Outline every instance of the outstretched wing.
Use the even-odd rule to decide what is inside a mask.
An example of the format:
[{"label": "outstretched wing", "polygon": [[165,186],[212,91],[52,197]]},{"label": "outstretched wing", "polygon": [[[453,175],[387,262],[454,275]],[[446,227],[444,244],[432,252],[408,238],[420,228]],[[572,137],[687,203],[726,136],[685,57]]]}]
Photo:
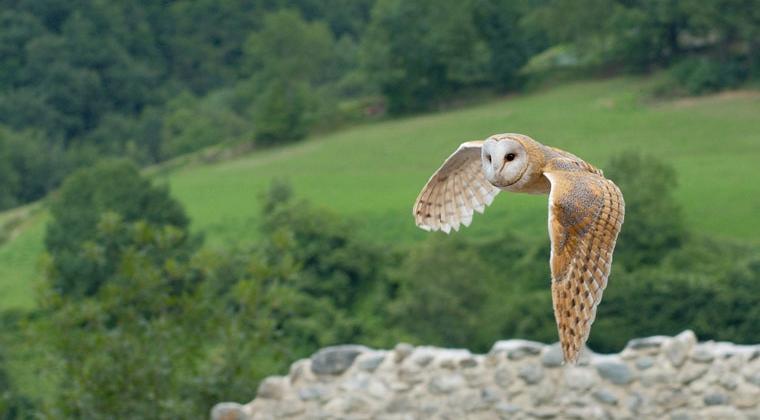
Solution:
[{"label": "outstretched wing", "polygon": [[554,311],[565,360],[576,363],[581,350],[587,339],[609,275],[614,247],[624,219],[624,202],[621,192],[615,184],[598,173],[557,170],[543,173],[551,182],[549,201],[549,228],[551,243],[552,294]]},{"label": "outstretched wing", "polygon": [[461,225],[470,226],[474,210],[482,213],[486,206],[490,205],[499,190],[488,182],[482,170],[481,159],[481,151],[482,141],[470,141],[462,144],[443,164],[431,177],[418,196],[413,209],[416,225],[425,230],[432,231],[441,230],[449,234],[451,229],[458,230]]}]

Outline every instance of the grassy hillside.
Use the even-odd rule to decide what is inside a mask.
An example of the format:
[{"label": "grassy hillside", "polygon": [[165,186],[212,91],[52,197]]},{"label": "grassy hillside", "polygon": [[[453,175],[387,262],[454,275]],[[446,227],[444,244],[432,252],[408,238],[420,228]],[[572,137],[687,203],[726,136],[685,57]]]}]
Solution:
[{"label": "grassy hillside", "polygon": [[[478,139],[497,132],[522,132],[542,142],[566,149],[603,168],[610,155],[630,148],[659,156],[676,167],[681,182],[676,196],[685,205],[687,221],[694,229],[724,236],[753,239],[760,235],[760,183],[756,181],[760,173],[760,93],[735,93],[663,103],[647,103],[642,92],[650,81],[633,79],[615,79],[606,81],[577,83],[526,96],[508,98],[465,109],[366,125],[315,138],[293,146],[243,156],[233,160],[205,165],[190,165],[155,177],[171,186],[174,195],[184,203],[192,219],[194,230],[205,232],[211,244],[255,238],[259,196],[274,177],[290,180],[298,196],[361,221],[361,232],[389,242],[408,242],[423,238],[425,234],[414,227],[410,208],[420,188],[443,160],[464,140]],[[32,287],[43,230],[44,214],[31,219],[22,234],[0,247],[0,287],[6,292],[0,295],[0,308],[31,306]],[[546,197],[502,194],[484,216],[479,214],[464,235],[483,235],[509,228],[531,235],[546,235]]]}]

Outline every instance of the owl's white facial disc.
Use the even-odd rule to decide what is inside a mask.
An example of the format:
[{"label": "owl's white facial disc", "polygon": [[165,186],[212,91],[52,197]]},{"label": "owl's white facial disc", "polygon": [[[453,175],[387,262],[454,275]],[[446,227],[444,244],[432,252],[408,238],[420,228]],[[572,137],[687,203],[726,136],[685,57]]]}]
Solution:
[{"label": "owl's white facial disc", "polygon": [[511,186],[520,180],[526,171],[529,162],[529,158],[526,150],[518,141],[507,138],[505,139],[499,139],[489,138],[484,143],[482,147],[482,167],[488,181],[495,186],[503,188]]}]

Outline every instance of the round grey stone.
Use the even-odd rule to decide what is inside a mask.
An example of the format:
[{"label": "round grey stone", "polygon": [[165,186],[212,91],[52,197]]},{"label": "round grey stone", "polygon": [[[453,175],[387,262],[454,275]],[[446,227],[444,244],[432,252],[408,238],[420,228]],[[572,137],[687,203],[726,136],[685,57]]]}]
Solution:
[{"label": "round grey stone", "polygon": [[496,388],[490,387],[486,387],[481,390],[481,397],[484,402],[489,403],[494,403],[500,401],[500,394]]},{"label": "round grey stone", "polygon": [[562,366],[564,362],[564,357],[559,343],[556,343],[546,347],[542,352],[541,357],[541,361],[544,366],[552,368]]},{"label": "round grey stone", "polygon": [[617,385],[624,385],[632,382],[633,376],[629,368],[625,363],[614,361],[603,361],[595,364],[595,368],[601,377]]},{"label": "round grey stone", "polygon": [[448,375],[439,375],[434,377],[428,384],[428,390],[434,394],[447,394],[466,386],[466,382],[462,376],[458,374],[450,374]]},{"label": "round grey stone", "polygon": [[288,417],[297,415],[303,413],[305,410],[304,406],[298,400],[292,399],[287,399],[282,401],[277,405],[276,414],[277,414],[276,418]]},{"label": "round grey stone", "polygon": [[638,350],[647,349],[658,349],[670,338],[665,336],[654,336],[650,337],[639,338],[633,339],[628,342],[625,348],[628,349]]},{"label": "round grey stone", "polygon": [[730,402],[728,396],[722,393],[718,392],[712,392],[704,395],[703,400],[705,404],[709,406],[718,405],[726,405]]},{"label": "round grey stone", "polygon": [[518,376],[525,381],[529,385],[535,384],[539,382],[543,379],[544,375],[543,368],[539,365],[535,363],[529,363],[519,368]]},{"label": "round grey stone", "polygon": [[497,369],[494,373],[494,381],[499,387],[503,388],[507,388],[512,384],[513,376],[512,371],[505,367]]},{"label": "round grey stone", "polygon": [[385,411],[389,413],[402,413],[410,411],[413,409],[413,404],[407,396],[402,395],[394,397],[385,407]]},{"label": "round grey stone", "polygon": [[326,374],[339,375],[349,368],[358,355],[365,351],[369,351],[368,347],[357,345],[340,345],[325,348],[319,351],[311,357],[311,370],[316,374]]},{"label": "round grey stone", "polygon": [[545,345],[539,342],[517,339],[505,340],[496,342],[490,351],[490,354],[499,353],[506,353],[508,358],[514,360],[518,360],[530,355],[538,355]]},{"label": "round grey stone", "polygon": [[583,368],[569,368],[565,370],[564,375],[565,382],[568,388],[574,390],[583,391],[589,389],[594,384],[595,376],[589,369]]},{"label": "round grey stone", "polygon": [[261,382],[258,388],[256,396],[260,398],[278,400],[283,398],[287,384],[287,379],[283,377],[268,377]]},{"label": "round grey stone", "polygon": [[536,418],[543,419],[549,419],[557,417],[559,414],[559,410],[554,407],[539,407],[529,411],[530,415]]},{"label": "round grey stone", "polygon": [[692,351],[691,358],[694,362],[701,363],[709,363],[714,360],[714,356],[712,352],[706,348],[702,347],[697,347]]},{"label": "round grey stone", "polygon": [[494,409],[499,416],[503,419],[511,419],[518,413],[522,410],[520,406],[504,402],[502,402],[495,405]]},{"label": "round grey stone", "polygon": [[677,410],[672,413],[670,417],[670,420],[691,420],[694,418],[692,413],[688,411],[684,410]]},{"label": "round grey stone", "polygon": [[410,344],[406,343],[399,343],[394,348],[395,357],[394,361],[397,363],[400,363],[414,351],[414,347]]},{"label": "round grey stone", "polygon": [[434,356],[431,354],[422,354],[413,356],[412,355],[414,363],[421,367],[424,367],[428,365],[434,360]]},{"label": "round grey stone", "polygon": [[686,394],[682,391],[678,389],[668,389],[661,392],[659,392],[655,398],[656,403],[668,410],[671,410],[688,404],[688,398]]},{"label": "round grey stone", "polygon": [[682,384],[687,385],[691,383],[705,375],[708,371],[708,367],[704,365],[692,365],[685,366],[678,375],[678,379]]},{"label": "round grey stone", "polygon": [[364,358],[361,358],[357,363],[359,369],[369,372],[373,372],[381,365],[385,358],[384,354],[379,354]]},{"label": "round grey stone", "polygon": [[663,347],[665,354],[673,366],[680,367],[685,361],[696,341],[696,336],[692,331],[686,330],[665,343]]},{"label": "round grey stone", "polygon": [[760,371],[758,371],[748,375],[745,377],[748,382],[759,387],[760,387]]},{"label": "round grey stone", "polygon": [[468,357],[468,358],[461,359],[459,362],[459,366],[463,368],[471,368],[475,367],[479,364],[478,363],[476,359],[472,357]]},{"label": "round grey stone", "polygon": [[233,402],[222,402],[214,405],[210,412],[210,416],[212,420],[244,420],[246,417],[241,404]]},{"label": "round grey stone", "polygon": [[720,377],[719,382],[721,386],[728,390],[735,390],[739,384],[738,379],[736,375],[730,373],[726,373]]},{"label": "round grey stone", "polygon": [[561,418],[566,419],[591,420],[606,420],[611,417],[599,406],[574,406],[564,409]]},{"label": "round grey stone", "polygon": [[611,405],[617,405],[618,401],[617,396],[607,389],[602,388],[593,392],[592,395],[596,400],[604,404]]},{"label": "round grey stone", "polygon": [[646,403],[644,396],[637,392],[633,392],[627,397],[626,401],[628,410],[635,414],[639,414],[642,410],[642,408]]},{"label": "round grey stone", "polygon": [[553,382],[547,381],[542,381],[544,382],[528,388],[528,395],[532,404],[534,407],[539,406],[550,405],[556,401],[557,393],[557,387]]},{"label": "round grey stone", "polygon": [[314,385],[314,386],[301,387],[298,391],[299,398],[304,401],[314,401],[312,400],[321,401],[327,399],[330,393],[328,389],[321,385]]},{"label": "round grey stone", "polygon": [[645,370],[650,368],[654,365],[654,361],[655,362],[653,358],[649,356],[644,356],[637,358],[635,362],[635,366],[640,370]]}]

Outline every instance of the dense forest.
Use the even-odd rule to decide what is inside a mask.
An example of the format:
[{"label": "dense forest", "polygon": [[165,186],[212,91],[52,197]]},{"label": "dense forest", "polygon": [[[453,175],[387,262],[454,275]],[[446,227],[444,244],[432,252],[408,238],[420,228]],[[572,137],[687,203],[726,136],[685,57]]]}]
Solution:
[{"label": "dense forest", "polygon": [[253,141],[261,145],[297,140],[312,132],[384,113],[397,114],[427,110],[476,92],[502,93],[518,90],[559,70],[586,76],[614,72],[646,72],[667,68],[673,77],[661,87],[661,93],[702,93],[740,84],[760,73],[760,12],[756,0],[663,1],[657,0],[546,0],[535,2],[504,0],[433,1],[369,0],[255,0],[135,2],[1,0],[0,5],[0,157],[0,210],[40,199],[72,171],[107,156],[126,156],[145,166],[214,144]]},{"label": "dense forest", "polygon": [[[658,72],[663,75],[652,95],[700,94],[740,85],[760,77],[760,7],[756,0],[545,0],[536,2],[499,0],[305,0],[114,2],[94,0],[0,0],[0,210],[35,201],[56,190],[48,201],[50,217],[45,234],[44,281],[38,289],[38,309],[3,313],[0,320],[0,418],[199,418],[217,401],[252,399],[257,380],[328,344],[355,342],[386,348],[401,340],[484,351],[498,337],[517,337],[556,341],[556,326],[550,311],[548,241],[509,233],[480,240],[435,236],[414,245],[382,245],[357,234],[357,223],[297,199],[286,183],[276,182],[261,199],[260,239],[250,243],[211,247],[190,230],[190,217],[165,187],[155,185],[139,168],[213,145],[249,144],[268,148],[361,120],[440,109],[463,99],[523,90],[552,79]],[[678,332],[689,324],[702,338],[760,343],[758,293],[760,250],[757,245],[699,235],[683,222],[681,206],[675,199],[676,173],[667,163],[639,153],[623,153],[604,166],[626,196],[627,216],[614,259],[614,286],[606,292],[589,344],[595,351],[616,351],[632,336]],[[37,394],[22,391],[8,363],[12,352],[34,366]],[[502,268],[508,264],[510,279],[506,283]]]}]

